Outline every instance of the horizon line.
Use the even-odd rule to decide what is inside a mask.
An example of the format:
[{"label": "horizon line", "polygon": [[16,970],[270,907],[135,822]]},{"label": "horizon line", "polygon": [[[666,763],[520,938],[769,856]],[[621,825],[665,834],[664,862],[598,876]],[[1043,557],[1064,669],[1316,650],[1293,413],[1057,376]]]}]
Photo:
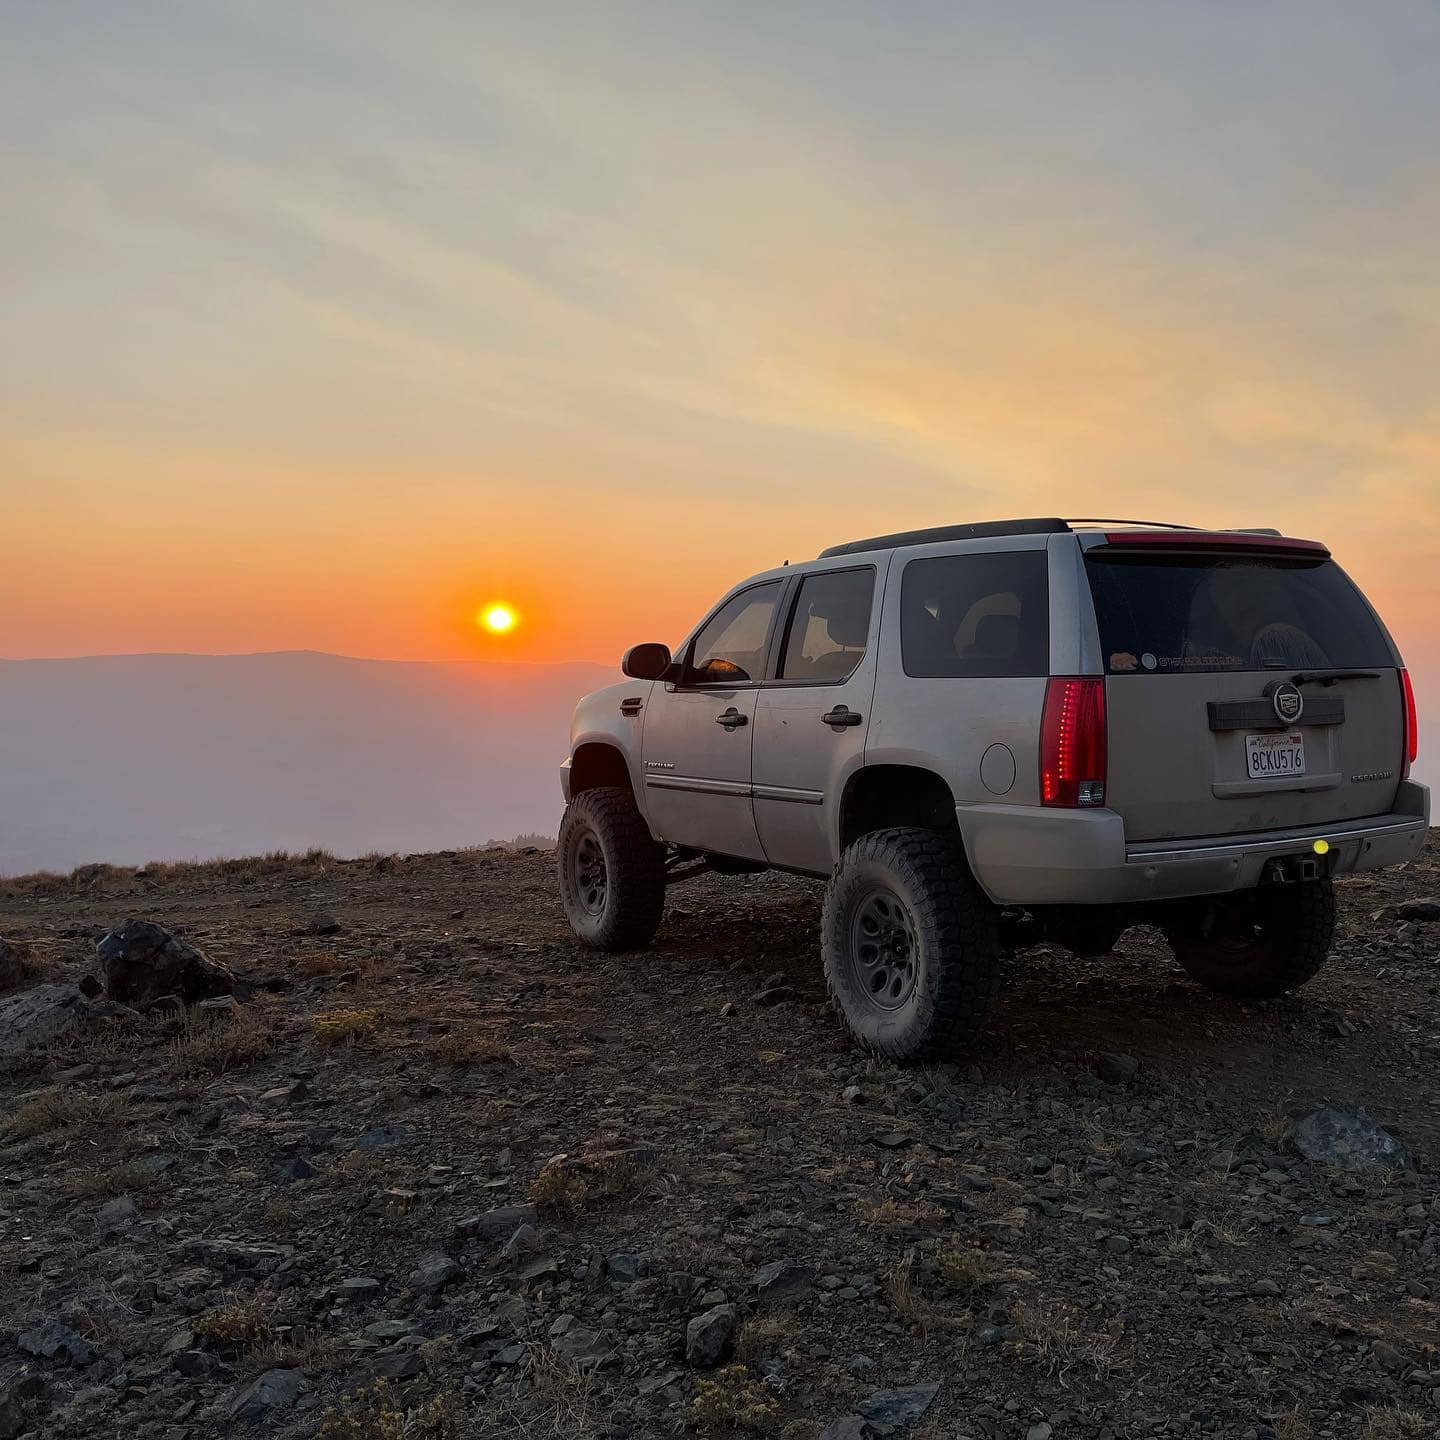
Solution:
[{"label": "horizon line", "polygon": [[239,659],[293,657],[313,657],[364,664],[433,665],[467,664],[531,668],[557,668],[574,665],[586,665],[601,669],[618,668],[618,662],[612,667],[601,661],[582,659],[547,661],[512,660],[470,656],[446,658],[422,658],[349,655],[309,648],[224,652],[182,651],[163,651],[105,652],[69,655],[23,656],[0,656],[0,664],[55,664],[94,661],[154,659]]}]

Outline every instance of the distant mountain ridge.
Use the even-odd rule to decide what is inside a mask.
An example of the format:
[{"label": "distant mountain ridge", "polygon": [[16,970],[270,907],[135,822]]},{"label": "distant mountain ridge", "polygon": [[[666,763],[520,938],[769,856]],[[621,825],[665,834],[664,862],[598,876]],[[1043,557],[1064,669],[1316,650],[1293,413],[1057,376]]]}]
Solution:
[{"label": "distant mountain ridge", "polygon": [[618,677],[616,671],[585,662],[546,665],[368,660],[305,651],[231,655],[154,654],[35,660],[0,660],[0,875],[81,864],[214,857],[319,846],[340,854],[458,847],[527,832],[554,834],[561,808],[557,769],[565,754],[570,714],[577,697]]}]

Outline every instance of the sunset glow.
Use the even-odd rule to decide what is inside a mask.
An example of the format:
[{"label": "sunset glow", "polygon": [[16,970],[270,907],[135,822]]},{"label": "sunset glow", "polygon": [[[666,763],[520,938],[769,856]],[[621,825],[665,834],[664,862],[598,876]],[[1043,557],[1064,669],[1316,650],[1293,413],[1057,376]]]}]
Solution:
[{"label": "sunset glow", "polygon": [[[1440,14],[1425,5],[1334,8],[1316,25],[1309,5],[913,7],[901,27],[885,7],[843,3],[754,8],[742,26],[726,7],[511,7],[395,8],[356,0],[339,27],[330,6],[180,6],[143,25],[102,4],[15,7],[0,60],[0,255],[12,297],[0,390],[0,482],[8,543],[0,577],[3,655],[309,649],[394,658],[474,658],[480,645],[517,662],[616,661],[636,641],[674,641],[734,579],[858,535],[1017,515],[1142,515],[1204,525],[1275,525],[1327,541],[1384,613],[1414,671],[1423,715],[1440,712],[1440,421],[1440,170],[1430,138],[1440,130]],[[523,620],[503,630],[475,622],[477,580]]]}]

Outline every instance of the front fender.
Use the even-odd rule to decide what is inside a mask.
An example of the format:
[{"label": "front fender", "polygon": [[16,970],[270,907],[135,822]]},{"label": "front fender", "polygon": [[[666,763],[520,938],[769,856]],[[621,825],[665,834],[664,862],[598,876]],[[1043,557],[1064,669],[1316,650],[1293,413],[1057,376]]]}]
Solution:
[{"label": "front fender", "polygon": [[[631,787],[643,812],[643,765],[641,759],[644,717],[654,682],[638,682],[630,680],[587,695],[577,704],[572,722],[569,751],[560,768],[561,788],[567,805],[572,798],[572,782],[575,758],[587,744],[604,745],[618,752],[624,760]],[[621,700],[638,699],[642,702],[637,714],[624,714],[621,709]]]}]

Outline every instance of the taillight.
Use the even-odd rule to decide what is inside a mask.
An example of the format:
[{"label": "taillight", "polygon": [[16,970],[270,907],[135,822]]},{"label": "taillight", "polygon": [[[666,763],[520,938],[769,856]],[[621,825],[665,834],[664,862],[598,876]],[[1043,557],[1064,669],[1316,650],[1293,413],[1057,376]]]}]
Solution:
[{"label": "taillight", "polygon": [[1404,735],[1405,773],[1408,777],[1409,769],[1416,759],[1418,752],[1418,727],[1417,710],[1412,681],[1406,669],[1402,668],[1399,672],[1403,698],[1404,718]]},{"label": "taillight", "polygon": [[1104,805],[1107,756],[1104,679],[1091,677],[1075,678],[1051,678],[1047,684],[1041,730],[1040,763],[1041,798],[1043,805],[1061,807],[1096,806]]}]

